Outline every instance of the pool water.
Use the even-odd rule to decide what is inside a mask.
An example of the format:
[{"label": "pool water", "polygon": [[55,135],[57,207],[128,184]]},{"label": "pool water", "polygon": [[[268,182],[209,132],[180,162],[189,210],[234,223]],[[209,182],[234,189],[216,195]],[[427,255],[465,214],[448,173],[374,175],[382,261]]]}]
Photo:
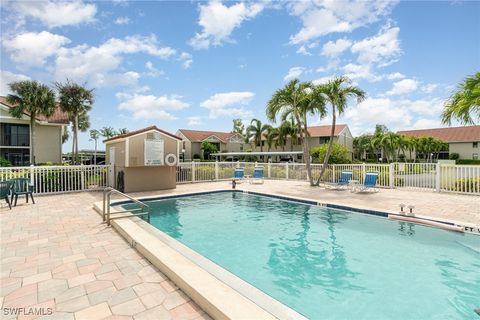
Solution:
[{"label": "pool water", "polygon": [[480,236],[457,233],[401,222],[391,221],[381,217],[370,216],[263,196],[234,192],[222,192],[147,202],[152,207],[151,224],[214,262],[310,319],[480,319],[473,310],[480,307]]}]

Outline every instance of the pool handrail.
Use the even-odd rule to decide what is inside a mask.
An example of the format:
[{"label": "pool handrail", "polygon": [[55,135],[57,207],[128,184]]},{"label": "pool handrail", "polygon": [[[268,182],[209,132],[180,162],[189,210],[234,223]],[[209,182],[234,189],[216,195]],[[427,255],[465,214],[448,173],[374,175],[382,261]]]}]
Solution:
[{"label": "pool handrail", "polygon": [[[128,217],[129,216],[111,217],[111,194],[114,193],[122,196],[127,198],[132,201],[140,205],[140,208],[128,210],[118,211],[113,212],[114,214],[125,213],[131,213],[132,216],[138,216],[147,215],[147,221],[150,222],[150,207],[146,204],[112,187],[108,187],[103,189],[103,208],[102,215],[103,221],[107,221],[107,225],[110,225],[110,220],[118,218]],[[139,211],[141,213],[135,213]]]}]

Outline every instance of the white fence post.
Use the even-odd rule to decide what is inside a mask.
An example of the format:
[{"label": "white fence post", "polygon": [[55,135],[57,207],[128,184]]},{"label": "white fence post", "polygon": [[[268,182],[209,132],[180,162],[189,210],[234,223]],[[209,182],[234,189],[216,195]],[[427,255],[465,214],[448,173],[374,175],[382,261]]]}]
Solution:
[{"label": "white fence post", "polygon": [[217,160],[215,163],[215,181],[218,181],[219,177],[219,165]]},{"label": "white fence post", "polygon": [[389,166],[389,185],[391,189],[395,188],[395,165],[394,163],[390,163]]},{"label": "white fence post", "polygon": [[362,177],[365,177],[366,173],[366,164],[364,163],[362,163]]},{"label": "white fence post", "polygon": [[85,190],[85,171],[83,167],[83,165],[82,163],[80,167],[81,177],[81,190]]},{"label": "white fence post", "polygon": [[441,188],[441,164],[437,162],[436,164],[435,179],[435,188],[436,192],[440,192]]},{"label": "white fence post", "polygon": [[284,163],[286,164],[286,172],[285,170],[286,174],[286,180],[290,179],[289,178],[289,163],[288,162]]},{"label": "white fence post", "polygon": [[192,182],[195,182],[196,178],[195,180],[195,163],[196,162],[192,161],[192,166],[191,164],[192,172]]},{"label": "white fence post", "polygon": [[268,162],[267,167],[267,177],[270,178],[271,178],[271,164],[272,163]]},{"label": "white fence post", "polygon": [[34,182],[35,182],[34,180],[34,176],[35,168],[33,164],[31,164],[30,167],[30,183],[31,185],[35,185]]},{"label": "white fence post", "polygon": [[335,164],[332,164],[332,182],[335,183],[336,181],[336,168]]}]

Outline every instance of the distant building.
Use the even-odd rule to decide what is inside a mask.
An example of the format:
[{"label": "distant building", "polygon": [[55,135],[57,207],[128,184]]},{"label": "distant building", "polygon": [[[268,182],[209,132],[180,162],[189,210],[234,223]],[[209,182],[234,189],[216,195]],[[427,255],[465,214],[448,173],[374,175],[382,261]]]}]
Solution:
[{"label": "distant building", "polygon": [[[309,134],[308,140],[309,144],[309,148],[317,147],[324,144],[329,144],[332,125],[323,125],[321,126],[313,126],[308,128]],[[334,143],[336,143],[345,146],[349,150],[351,159],[353,159],[353,137],[347,124],[339,124],[335,126],[334,135]],[[292,144],[292,140],[288,138],[285,146],[278,146],[276,147],[272,146],[269,151],[303,151],[301,144]],[[268,151],[268,146],[265,136],[262,140],[262,147],[263,151]],[[255,147],[255,151],[260,151],[260,147],[259,145]],[[301,155],[298,155],[296,160],[301,161]]]},{"label": "distant building", "polygon": [[417,137],[432,137],[443,141],[449,143],[449,154],[458,153],[461,159],[479,159],[480,149],[480,126],[476,125],[476,126],[451,127],[445,128],[424,129],[418,130],[398,131],[398,134]]},{"label": "distant building", "polygon": [[237,133],[210,131],[201,131],[195,130],[179,129],[176,133],[176,135],[182,138],[181,155],[185,161],[192,161],[194,158],[203,159],[203,152],[201,149],[202,142],[207,141],[216,146],[218,152],[235,152],[242,151],[249,148],[244,146],[249,144],[245,144],[245,140],[243,136]]},{"label": "distant building", "polygon": [[[20,166],[29,165],[31,161],[30,156],[30,117],[27,112],[20,118],[16,118],[11,115],[9,111],[13,106],[7,102],[5,96],[0,96],[0,157],[5,159],[11,162],[13,166]],[[36,163],[45,163],[47,162],[62,163],[62,134],[69,122],[68,115],[57,106],[53,116],[47,117],[39,114],[36,118],[35,132],[36,136],[35,155],[34,155]]]}]

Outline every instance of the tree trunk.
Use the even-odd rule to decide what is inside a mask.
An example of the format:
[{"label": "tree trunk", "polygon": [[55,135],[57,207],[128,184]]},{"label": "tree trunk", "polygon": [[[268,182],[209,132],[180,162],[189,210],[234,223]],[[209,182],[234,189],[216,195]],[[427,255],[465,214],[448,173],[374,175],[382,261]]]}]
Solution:
[{"label": "tree trunk", "polygon": [[326,154],[323,163],[320,173],[320,174],[315,184],[317,186],[319,186],[321,179],[322,179],[327,167],[329,159],[330,156],[333,148],[333,140],[335,132],[336,118],[336,112],[335,107],[332,103],[332,126],[330,135],[330,139]]},{"label": "tree trunk", "polygon": [[78,163],[78,115],[76,115],[75,120],[75,159],[77,165]]},{"label": "tree trunk", "polygon": [[97,139],[95,139],[95,144],[94,159],[94,163],[96,166],[97,162],[97,158],[96,160],[97,152]]},{"label": "tree trunk", "polygon": [[[75,145],[74,132],[72,132],[72,143],[71,160],[71,164],[74,165],[75,163],[74,155],[75,151]],[[72,130],[73,128],[75,126],[72,126]],[[73,129],[72,131],[74,131]]]},{"label": "tree trunk", "polygon": [[32,113],[30,119],[30,163],[35,165],[36,164],[35,157],[35,115],[36,114]]},{"label": "tree trunk", "polygon": [[[300,140],[302,144],[303,148],[303,155],[305,163],[307,173],[307,177],[309,181],[311,186],[314,186],[313,177],[311,171],[311,166],[308,141],[306,134],[308,129],[306,121],[304,123],[304,128],[301,127],[301,122],[297,114],[296,113],[295,117],[299,126],[300,136]],[[305,131],[305,135],[304,137],[303,130]],[[292,144],[292,139],[291,142]]]}]

